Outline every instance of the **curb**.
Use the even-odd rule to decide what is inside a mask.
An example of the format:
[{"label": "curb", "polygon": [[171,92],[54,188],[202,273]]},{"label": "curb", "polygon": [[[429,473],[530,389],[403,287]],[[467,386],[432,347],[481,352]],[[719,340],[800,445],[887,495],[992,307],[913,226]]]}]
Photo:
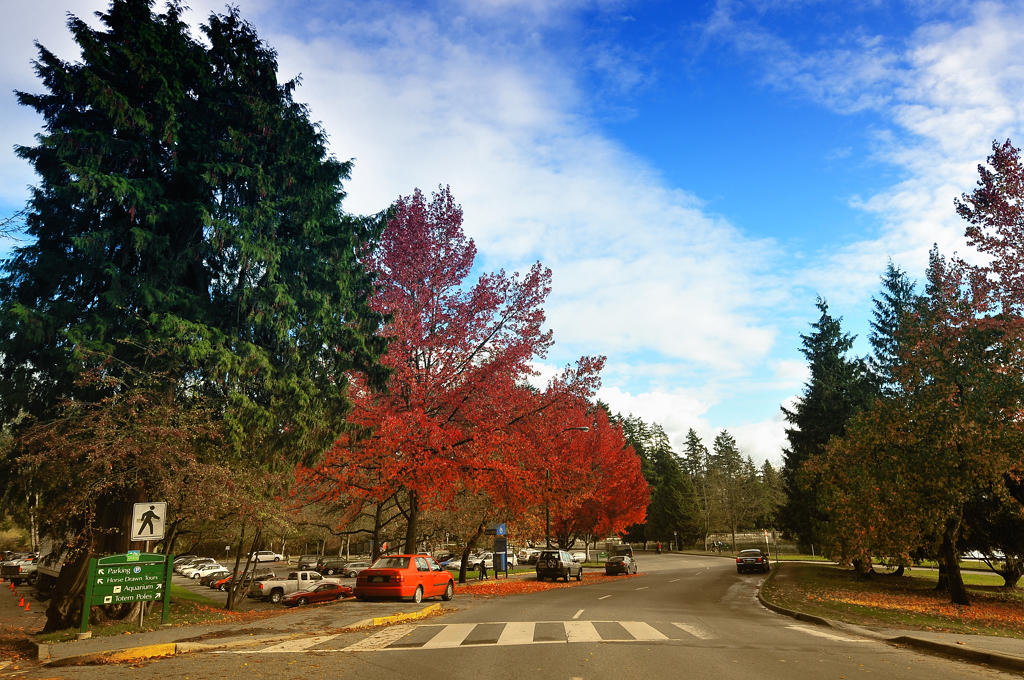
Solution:
[{"label": "curb", "polygon": [[[48,667],[58,667],[78,665],[96,665],[173,656],[178,654],[193,653],[283,641],[302,637],[292,634],[254,638],[230,640],[209,643],[203,642],[176,642],[145,645],[76,655],[54,659],[50,657],[50,644],[38,644],[38,660]],[[442,604],[434,603],[416,612],[394,614],[386,616],[363,619],[343,627],[347,630],[387,625],[393,623],[424,618],[440,610]]]},{"label": "curb", "polygon": [[424,608],[417,612],[392,614],[388,616],[363,619],[345,627],[350,629],[381,626],[403,621],[421,619],[441,609],[440,603],[434,603]]},{"label": "curb", "polygon": [[1010,671],[1024,671],[1024,658],[1012,655],[985,651],[918,638],[911,635],[903,635],[895,637],[887,637],[862,628],[779,606],[766,600],[762,593],[762,589],[774,576],[777,570],[773,570],[758,589],[757,598],[762,605],[775,612],[796,619],[835,629],[840,629],[848,633],[875,640],[894,646],[904,646],[927,652]]}]

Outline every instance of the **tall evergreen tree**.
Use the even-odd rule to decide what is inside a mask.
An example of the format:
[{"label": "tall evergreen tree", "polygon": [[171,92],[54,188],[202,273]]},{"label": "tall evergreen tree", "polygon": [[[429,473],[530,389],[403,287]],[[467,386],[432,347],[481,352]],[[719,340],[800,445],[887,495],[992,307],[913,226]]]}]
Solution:
[{"label": "tall evergreen tree", "polygon": [[660,446],[653,452],[654,466],[658,481],[653,490],[647,512],[645,537],[649,540],[672,542],[677,537],[685,543],[691,542],[698,533],[698,516],[695,495],[691,479],[683,473],[680,459],[667,446]]},{"label": "tall evergreen tree", "polygon": [[691,478],[693,483],[701,525],[706,547],[707,537],[711,533],[712,520],[708,472],[708,462],[709,452],[696,432],[691,427],[687,433],[685,440],[682,460],[684,469]]},{"label": "tall evergreen tree", "polygon": [[873,351],[868,363],[869,370],[880,392],[890,396],[898,385],[895,374],[899,359],[899,331],[904,315],[913,311],[916,299],[914,282],[905,272],[890,261],[882,280],[882,290],[879,296],[873,298],[874,308],[870,324],[871,330],[869,338]]},{"label": "tall evergreen tree", "polygon": [[785,430],[790,445],[784,452],[783,480],[787,498],[779,516],[783,528],[793,533],[804,546],[816,542],[816,524],[824,519],[819,515],[818,490],[801,471],[804,462],[813,456],[820,455],[831,437],[843,435],[848,419],[866,404],[872,393],[863,362],[846,357],[852,346],[854,337],[842,332],[841,320],[830,315],[827,303],[819,297],[816,304],[820,318],[812,324],[810,333],[801,335],[802,345],[801,351],[809,363],[810,378],[792,410],[783,408],[783,413],[790,426]]},{"label": "tall evergreen tree", "polygon": [[[289,465],[318,456],[344,427],[346,374],[359,369],[381,385],[379,318],[366,303],[373,282],[356,258],[375,233],[375,222],[345,217],[340,206],[350,165],[327,156],[325,132],[309,120],[307,108],[293,99],[296,81],[278,84],[276,55],[233,10],[209,18],[202,43],[191,36],[176,1],[162,14],[154,14],[150,0],[114,0],[97,30],[73,16],[67,24],[82,53],[80,62],[65,62],[41,45],[36,67],[44,93],[18,92],[19,101],[42,115],[45,127],[36,145],[17,148],[40,176],[30,200],[26,224],[31,241],[5,262],[0,288],[0,406],[5,422],[31,426],[62,418],[62,403],[101,404],[123,392],[155,389],[184,409],[201,402],[218,414],[223,426],[219,460],[254,465]],[[119,474],[115,465],[91,511],[50,528],[61,535],[76,529],[89,537],[49,611],[48,628],[64,627],[76,617],[71,606],[90,552],[128,548],[121,526],[126,505],[148,491],[145,470]],[[95,526],[82,526],[85,517],[95,517]]]}]

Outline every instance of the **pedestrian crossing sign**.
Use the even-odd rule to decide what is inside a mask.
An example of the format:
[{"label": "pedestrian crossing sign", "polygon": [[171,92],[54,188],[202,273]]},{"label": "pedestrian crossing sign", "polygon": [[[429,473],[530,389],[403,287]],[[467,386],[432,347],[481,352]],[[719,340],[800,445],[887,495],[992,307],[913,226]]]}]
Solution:
[{"label": "pedestrian crossing sign", "polygon": [[151,541],[164,539],[167,509],[167,502],[145,502],[134,504],[132,516],[131,531],[131,541]]}]

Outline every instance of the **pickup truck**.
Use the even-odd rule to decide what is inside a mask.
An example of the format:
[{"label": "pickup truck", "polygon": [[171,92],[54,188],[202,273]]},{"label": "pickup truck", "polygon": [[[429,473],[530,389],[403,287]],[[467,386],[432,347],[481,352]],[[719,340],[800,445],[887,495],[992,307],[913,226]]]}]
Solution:
[{"label": "pickup truck", "polygon": [[0,575],[3,579],[11,582],[16,586],[20,585],[24,582],[35,582],[37,568],[34,557],[24,557],[19,559],[15,559],[5,562],[0,565]]},{"label": "pickup truck", "polygon": [[284,596],[299,590],[311,590],[322,583],[341,583],[340,579],[332,578],[326,578],[316,571],[297,571],[289,573],[287,579],[272,579],[261,581],[256,584],[259,590],[259,598],[265,600],[269,599],[274,604],[280,603]]}]

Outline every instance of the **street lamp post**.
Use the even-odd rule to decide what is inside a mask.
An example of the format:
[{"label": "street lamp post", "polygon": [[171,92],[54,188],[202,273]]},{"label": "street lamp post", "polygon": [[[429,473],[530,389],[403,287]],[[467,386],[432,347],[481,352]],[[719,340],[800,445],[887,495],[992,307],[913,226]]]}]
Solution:
[{"label": "street lamp post", "polygon": [[[549,484],[550,474],[550,468],[545,468],[545,510],[546,530],[545,547],[551,549],[550,530],[550,488]],[[589,426],[575,426],[565,428],[559,432],[560,435],[570,431],[574,431],[589,432]]]}]

